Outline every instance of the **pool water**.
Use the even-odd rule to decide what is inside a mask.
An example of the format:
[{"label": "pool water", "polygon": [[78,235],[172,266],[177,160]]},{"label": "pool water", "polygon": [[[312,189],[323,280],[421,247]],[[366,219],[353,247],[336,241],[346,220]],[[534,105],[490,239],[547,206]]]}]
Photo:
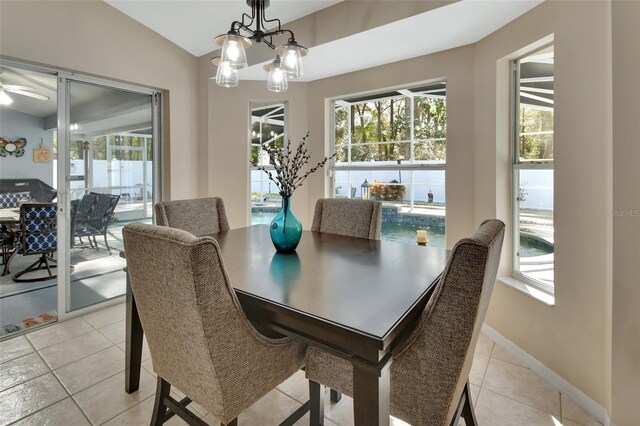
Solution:
[{"label": "pool water", "polygon": [[265,224],[269,225],[276,216],[277,212],[263,211],[252,211],[251,225],[255,225],[260,224]]},{"label": "pool water", "polygon": [[[381,239],[391,241],[414,244],[416,240],[416,230],[425,228],[416,225],[388,222],[382,222]],[[277,212],[253,211],[251,225],[262,224],[270,224]],[[444,232],[428,229],[429,246],[438,247],[444,247],[445,243]]]},{"label": "pool water", "polygon": [[[425,229],[424,226],[401,223],[389,222],[383,222],[381,228],[381,239],[391,241],[412,244],[416,244],[416,231],[420,229]],[[528,257],[544,255],[553,252],[553,250],[546,250],[536,245],[530,243],[528,239],[521,238],[520,253],[521,257]],[[429,246],[434,247],[446,248],[445,234],[443,229],[430,228],[428,231]],[[252,225],[259,224],[270,224],[277,212],[256,211],[252,213]]]},{"label": "pool water", "polygon": [[[390,241],[406,243],[412,244],[416,244],[416,230],[425,229],[424,226],[401,223],[389,222],[383,222],[381,228],[381,239]],[[428,241],[429,241],[428,246],[433,247],[440,247],[444,248],[446,244],[445,239],[444,230],[434,229],[427,229]]]}]

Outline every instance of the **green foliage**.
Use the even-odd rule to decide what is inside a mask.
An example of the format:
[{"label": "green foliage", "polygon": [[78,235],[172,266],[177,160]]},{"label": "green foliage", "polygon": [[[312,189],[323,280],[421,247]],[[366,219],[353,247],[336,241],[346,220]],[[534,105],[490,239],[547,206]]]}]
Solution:
[{"label": "green foliage", "polygon": [[406,189],[404,185],[400,184],[397,180],[393,179],[388,183],[386,183],[375,181],[370,184],[369,191],[370,197],[377,200],[382,201],[402,201],[404,197]]},{"label": "green foliage", "polygon": [[435,160],[444,162],[446,158],[446,103],[444,99],[427,97],[416,97],[414,101],[414,137],[416,141],[414,144],[414,156],[415,160]]},{"label": "green foliage", "polygon": [[[553,159],[553,126],[554,118],[553,111],[537,109],[521,105],[519,118],[520,122],[519,131],[519,155],[522,160],[544,160]],[[528,133],[537,133],[535,134],[526,134]]]},{"label": "green foliage", "polygon": [[250,158],[250,162],[252,166],[256,166],[258,165],[259,155],[261,150],[260,147],[251,145],[251,149]]},{"label": "green foliage", "polygon": [[[404,97],[364,102],[345,107],[340,107],[335,110],[334,122],[336,162],[348,162],[349,127],[351,127],[351,162],[410,160],[411,156],[409,139],[411,134],[408,104],[410,98]],[[431,97],[417,96],[414,100],[414,156],[416,160],[437,160],[444,161],[446,156],[446,103],[444,99]],[[349,111],[350,107],[351,123],[349,123]]]}]

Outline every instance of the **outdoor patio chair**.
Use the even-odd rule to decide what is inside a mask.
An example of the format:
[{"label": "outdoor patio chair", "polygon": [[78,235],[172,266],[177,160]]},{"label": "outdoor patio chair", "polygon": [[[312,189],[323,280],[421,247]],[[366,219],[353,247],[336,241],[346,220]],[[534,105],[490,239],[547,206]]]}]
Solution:
[{"label": "outdoor patio chair", "polygon": [[[305,346],[290,338],[274,339],[265,337],[254,328],[245,315],[227,275],[217,242],[212,237],[197,237],[183,230],[131,222],[122,229],[132,290],[153,361],[153,368],[157,376],[157,388],[151,425],[161,425],[175,413],[191,425],[205,425],[186,406],[192,401],[202,406],[224,425],[236,425],[238,415],[304,366]],[[170,396],[171,385],[179,388],[187,397],[179,402]],[[291,425],[307,411],[307,406],[303,406],[290,415]]]},{"label": "outdoor patio chair", "polygon": [[329,198],[325,199],[320,199],[316,202],[314,215],[311,230],[314,231],[339,235],[376,240],[380,240],[382,216],[382,203],[378,201],[368,200],[340,199]]},{"label": "outdoor patio chair", "polygon": [[165,201],[156,203],[155,208],[157,225],[180,229],[187,231],[196,236],[203,236],[230,230],[226,214],[224,203],[221,197],[211,197],[205,198],[183,200]]},{"label": "outdoor patio chair", "polygon": [[[5,271],[9,271],[9,266],[12,260],[18,255],[28,256],[33,255],[39,256],[38,260],[12,277],[14,282],[32,282],[48,280],[56,278],[51,269],[55,267],[57,263],[53,256],[57,249],[57,208],[55,203],[31,204],[24,203],[20,209],[20,227],[14,238],[15,249],[5,265]],[[48,271],[48,276],[33,278],[20,278],[25,274],[45,269]]]},{"label": "outdoor patio chair", "polygon": [[[499,264],[505,225],[500,220],[489,220],[482,223],[474,236],[460,240],[453,249],[446,267],[426,306],[416,327],[403,343],[393,351],[393,361],[390,367],[390,414],[415,426],[423,425],[436,426],[457,425],[459,418],[463,417],[467,426],[473,426],[477,424],[473,410],[468,379],[476,344],[489,303]],[[316,348],[310,347],[307,354],[306,375],[309,380],[310,395],[323,395],[321,384],[353,396],[353,368],[351,362]],[[312,400],[311,409],[311,424],[318,424],[323,417],[323,404]]]},{"label": "outdoor patio chair", "polygon": [[77,210],[73,218],[73,224],[72,228],[74,237],[88,237],[91,246],[98,250],[99,248],[96,236],[103,236],[105,245],[110,255],[111,250],[108,244],[107,233],[109,221],[114,212],[121,195],[116,195],[96,193],[92,192],[84,196],[78,205]]},{"label": "outdoor patio chair", "polygon": [[8,193],[0,193],[0,209],[14,209],[19,207],[21,201],[31,201],[31,196],[29,192],[10,192]]}]

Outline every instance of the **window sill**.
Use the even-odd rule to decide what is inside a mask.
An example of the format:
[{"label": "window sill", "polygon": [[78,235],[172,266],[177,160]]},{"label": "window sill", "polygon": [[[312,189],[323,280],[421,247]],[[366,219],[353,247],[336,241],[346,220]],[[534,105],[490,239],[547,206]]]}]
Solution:
[{"label": "window sill", "polygon": [[513,277],[504,276],[502,277],[498,277],[497,281],[503,284],[521,292],[539,301],[548,306],[555,306],[555,299],[554,295],[547,293],[524,282]]}]

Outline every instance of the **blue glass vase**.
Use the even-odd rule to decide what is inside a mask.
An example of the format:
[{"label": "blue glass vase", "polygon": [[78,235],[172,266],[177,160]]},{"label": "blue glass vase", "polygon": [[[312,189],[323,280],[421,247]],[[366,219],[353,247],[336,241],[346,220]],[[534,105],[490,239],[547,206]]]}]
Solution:
[{"label": "blue glass vase", "polygon": [[295,250],[302,236],[302,226],[300,222],[295,216],[291,210],[289,197],[282,197],[282,208],[270,224],[270,235],[273,243],[276,249],[279,253],[291,253]]}]

